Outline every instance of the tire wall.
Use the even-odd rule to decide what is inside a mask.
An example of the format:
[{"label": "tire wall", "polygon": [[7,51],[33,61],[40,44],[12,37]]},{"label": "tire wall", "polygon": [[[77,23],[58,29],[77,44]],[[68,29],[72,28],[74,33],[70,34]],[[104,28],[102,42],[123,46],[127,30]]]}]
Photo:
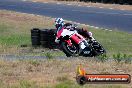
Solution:
[{"label": "tire wall", "polygon": [[54,29],[43,29],[33,28],[31,31],[31,38],[32,46],[41,46],[45,48],[58,48],[58,46],[55,42],[55,37],[56,39],[55,33],[56,35],[56,30]]},{"label": "tire wall", "polygon": [[31,31],[31,38],[32,46],[39,46],[40,44],[40,30],[37,28],[33,28]]}]

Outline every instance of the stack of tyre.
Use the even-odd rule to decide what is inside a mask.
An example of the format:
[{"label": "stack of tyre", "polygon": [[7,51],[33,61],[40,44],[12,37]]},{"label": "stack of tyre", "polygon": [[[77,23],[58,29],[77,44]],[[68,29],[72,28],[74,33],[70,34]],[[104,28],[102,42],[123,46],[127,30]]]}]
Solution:
[{"label": "stack of tyre", "polygon": [[50,29],[48,32],[48,44],[49,48],[59,48],[58,44],[55,43],[56,34],[56,30],[54,29]]},{"label": "stack of tyre", "polygon": [[48,48],[48,30],[46,29],[42,29],[40,32],[40,42],[42,47]]},{"label": "stack of tyre", "polygon": [[40,45],[40,30],[37,28],[33,28],[31,31],[31,38],[32,46],[36,47]]},{"label": "stack of tyre", "polygon": [[39,46],[41,46],[45,48],[50,48],[50,49],[54,48],[58,48],[58,46],[55,42],[55,36],[56,38],[55,33],[55,29],[41,29],[41,30],[37,28],[33,28],[31,31],[31,36],[32,46],[36,46],[34,47]]}]

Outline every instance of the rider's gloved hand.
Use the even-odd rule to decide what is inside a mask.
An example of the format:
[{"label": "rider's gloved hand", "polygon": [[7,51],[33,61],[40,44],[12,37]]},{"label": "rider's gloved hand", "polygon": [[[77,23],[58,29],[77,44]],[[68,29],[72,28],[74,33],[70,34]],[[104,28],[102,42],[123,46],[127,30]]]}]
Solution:
[{"label": "rider's gloved hand", "polygon": [[60,40],[57,38],[56,37],[55,42],[59,44]]},{"label": "rider's gloved hand", "polygon": [[89,37],[92,37],[92,32],[88,32]]}]

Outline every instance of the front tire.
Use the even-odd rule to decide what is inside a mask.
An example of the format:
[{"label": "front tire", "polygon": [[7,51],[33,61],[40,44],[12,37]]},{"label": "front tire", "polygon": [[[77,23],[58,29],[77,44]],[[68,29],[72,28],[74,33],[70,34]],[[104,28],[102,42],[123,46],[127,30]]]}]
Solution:
[{"label": "front tire", "polygon": [[90,44],[93,50],[93,56],[98,56],[106,53],[106,51],[102,45],[98,42],[95,40],[94,41],[93,40],[91,44],[90,42]]}]

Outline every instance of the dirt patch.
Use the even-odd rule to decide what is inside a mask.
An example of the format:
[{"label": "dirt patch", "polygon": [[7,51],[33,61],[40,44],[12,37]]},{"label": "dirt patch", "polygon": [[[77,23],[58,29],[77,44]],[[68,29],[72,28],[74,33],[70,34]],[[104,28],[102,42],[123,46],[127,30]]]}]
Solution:
[{"label": "dirt patch", "polygon": [[28,22],[26,21],[32,22],[40,20],[38,21],[40,21],[41,18],[41,21],[46,20],[47,21],[52,18],[48,17],[46,17],[37,15],[27,14],[17,12],[2,10],[0,10],[0,18],[6,18],[6,19],[15,21],[20,22],[18,21],[24,22]]},{"label": "dirt patch", "polygon": [[[83,64],[82,65],[89,74],[123,74],[125,74],[123,73],[132,75],[132,64],[118,63],[118,64],[114,62],[107,62],[101,63],[103,62],[98,62],[92,58],[81,58],[83,59],[73,58],[75,59],[71,58],[73,59],[63,60],[54,60],[56,59],[48,60],[40,60],[42,61],[36,60],[31,60],[13,61],[4,61],[0,60],[0,79],[4,82],[10,84],[10,85],[15,84],[21,80],[27,80],[34,81],[38,84],[41,85],[45,85],[45,84],[49,85],[53,85],[58,83],[61,82],[68,80],[74,81],[76,82],[75,78],[76,74],[76,69],[79,64]],[[128,86],[130,85],[125,85]]]},{"label": "dirt patch", "polygon": [[112,4],[106,4],[100,3],[96,3],[86,2],[88,3],[83,2],[69,1],[71,2],[66,1],[68,2],[64,1],[61,1],[51,0],[32,0],[30,1],[43,2],[57,3],[60,2],[58,3],[67,4],[77,5],[88,6],[95,7],[104,8],[113,9],[126,10],[132,10],[132,6],[130,5],[126,5]]}]

